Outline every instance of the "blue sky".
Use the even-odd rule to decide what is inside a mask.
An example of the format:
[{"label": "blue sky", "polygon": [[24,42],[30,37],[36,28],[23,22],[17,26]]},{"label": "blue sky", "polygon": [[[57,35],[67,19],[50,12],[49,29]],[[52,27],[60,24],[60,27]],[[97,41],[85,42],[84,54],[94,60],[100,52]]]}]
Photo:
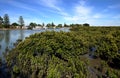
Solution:
[{"label": "blue sky", "polygon": [[23,16],[26,25],[27,25],[31,22],[35,22],[40,24],[44,22],[45,23],[49,23],[53,22],[56,24],[63,23],[61,24],[68,23],[66,24],[75,23],[80,23],[78,24],[88,23],[92,25],[108,25],[112,26],[115,25],[120,25],[120,0],[0,0],[0,16],[4,17],[4,14],[8,14],[10,18],[10,21],[11,23],[15,22],[19,22],[18,21],[19,16]]}]

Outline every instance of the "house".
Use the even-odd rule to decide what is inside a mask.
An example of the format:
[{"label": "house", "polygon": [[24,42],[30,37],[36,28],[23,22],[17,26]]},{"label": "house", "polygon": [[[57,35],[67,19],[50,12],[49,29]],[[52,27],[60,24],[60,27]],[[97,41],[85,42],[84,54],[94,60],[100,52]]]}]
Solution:
[{"label": "house", "polygon": [[16,26],[17,29],[20,29],[20,26]]},{"label": "house", "polygon": [[22,29],[28,29],[28,26],[22,26]]},{"label": "house", "polygon": [[32,29],[34,30],[38,30],[44,28],[40,26],[36,26]]}]

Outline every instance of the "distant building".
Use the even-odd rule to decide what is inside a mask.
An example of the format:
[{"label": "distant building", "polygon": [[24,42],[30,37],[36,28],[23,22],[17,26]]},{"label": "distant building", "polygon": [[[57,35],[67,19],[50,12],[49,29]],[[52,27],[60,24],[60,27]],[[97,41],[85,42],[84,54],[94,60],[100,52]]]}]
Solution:
[{"label": "distant building", "polygon": [[43,26],[43,29],[47,29],[47,27],[45,26]]},{"label": "distant building", "polygon": [[20,29],[20,26],[16,26],[17,29]]},{"label": "distant building", "polygon": [[23,26],[22,29],[28,29],[28,26]]},{"label": "distant building", "polygon": [[35,30],[42,29],[44,27],[38,26],[36,26],[32,29]]}]

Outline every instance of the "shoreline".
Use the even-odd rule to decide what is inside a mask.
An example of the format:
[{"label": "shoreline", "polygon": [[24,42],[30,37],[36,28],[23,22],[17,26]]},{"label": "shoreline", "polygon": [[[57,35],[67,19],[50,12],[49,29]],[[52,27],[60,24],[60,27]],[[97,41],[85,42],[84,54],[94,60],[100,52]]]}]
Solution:
[{"label": "shoreline", "polygon": [[[29,30],[31,29],[21,28],[23,29],[19,28],[0,28],[0,30]],[[70,28],[68,27],[61,27],[64,28]],[[52,28],[48,28],[46,29],[50,29]],[[33,29],[31,30],[35,30],[37,29]],[[43,29],[45,28],[40,28]],[[54,29],[53,27],[52,29]],[[38,28],[38,30],[39,30],[39,29]]]},{"label": "shoreline", "polygon": [[29,29],[25,29],[15,28],[0,28],[0,30],[27,30]]}]

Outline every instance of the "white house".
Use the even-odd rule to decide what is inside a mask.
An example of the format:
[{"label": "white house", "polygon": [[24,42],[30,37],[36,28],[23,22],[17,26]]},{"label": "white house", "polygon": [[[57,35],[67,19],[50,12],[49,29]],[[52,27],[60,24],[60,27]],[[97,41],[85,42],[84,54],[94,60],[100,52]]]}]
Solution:
[{"label": "white house", "polygon": [[21,28],[19,27],[21,26],[16,26],[17,29]]},{"label": "white house", "polygon": [[44,28],[40,26],[34,26],[36,27],[32,29],[34,30],[38,30]]},{"label": "white house", "polygon": [[28,29],[28,26],[22,26],[22,29]]},{"label": "white house", "polygon": [[47,29],[47,27],[45,26],[42,27],[45,29]]}]

